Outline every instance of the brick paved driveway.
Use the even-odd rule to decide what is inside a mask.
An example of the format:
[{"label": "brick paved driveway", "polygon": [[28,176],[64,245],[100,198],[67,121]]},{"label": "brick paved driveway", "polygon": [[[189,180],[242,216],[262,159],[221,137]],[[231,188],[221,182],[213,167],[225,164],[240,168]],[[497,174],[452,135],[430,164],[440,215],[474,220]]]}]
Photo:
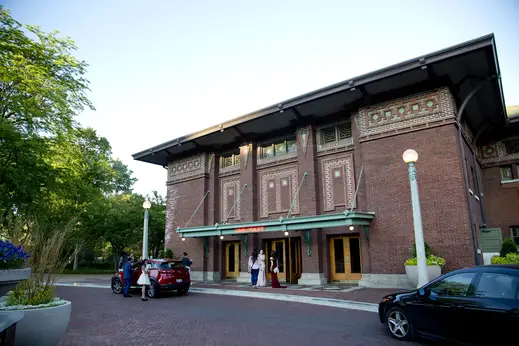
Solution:
[{"label": "brick paved driveway", "polygon": [[[183,297],[170,296],[141,303],[137,291],[131,299],[112,294],[107,288],[57,287],[58,296],[73,302],[71,320],[69,324],[68,333],[61,341],[60,346],[71,345],[183,345],[194,345],[198,346],[213,345],[296,345],[300,346],[351,345],[403,345],[388,336],[375,313],[261,299],[210,295],[192,293]],[[418,344],[404,343],[409,346]]]}]

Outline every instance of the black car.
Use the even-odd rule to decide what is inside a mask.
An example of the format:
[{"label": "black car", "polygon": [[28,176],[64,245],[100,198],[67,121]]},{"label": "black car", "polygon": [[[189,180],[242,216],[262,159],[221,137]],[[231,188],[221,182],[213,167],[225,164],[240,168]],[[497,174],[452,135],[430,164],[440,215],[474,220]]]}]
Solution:
[{"label": "black car", "polygon": [[496,345],[503,341],[508,343],[516,337],[516,328],[519,328],[519,265],[485,265],[453,271],[437,278],[417,290],[397,293],[385,296],[379,304],[379,318],[394,338],[401,340],[412,340],[417,336],[464,344],[477,345]]}]

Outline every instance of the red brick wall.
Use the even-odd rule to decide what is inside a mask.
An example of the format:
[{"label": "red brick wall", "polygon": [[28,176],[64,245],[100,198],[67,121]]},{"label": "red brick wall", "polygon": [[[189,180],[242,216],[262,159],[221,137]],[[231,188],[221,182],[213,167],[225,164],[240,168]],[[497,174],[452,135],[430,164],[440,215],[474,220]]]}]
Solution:
[{"label": "red brick wall", "polygon": [[418,152],[419,158],[417,163],[418,181],[425,241],[430,245],[434,254],[444,257],[447,262],[445,270],[474,265],[471,234],[469,230],[468,215],[456,128],[453,124],[361,143],[360,147],[364,161],[366,209],[376,213],[375,219],[372,225],[369,251],[372,273],[404,273],[404,261],[410,257],[410,249],[414,241],[414,234],[410,190],[406,165],[401,158],[406,149],[413,148]]},{"label": "red brick wall", "polygon": [[[287,212],[269,212],[267,217],[263,217],[262,194],[262,175],[269,171],[278,171],[295,168],[295,182],[291,179],[291,184],[299,184],[304,172],[308,173],[299,195],[299,204],[292,215],[315,215],[325,212],[325,188],[322,167],[324,161],[349,156],[354,179],[345,190],[347,200],[349,192],[354,193],[364,159],[364,172],[354,210],[376,212],[371,228],[371,238],[369,242],[361,228],[357,227],[351,232],[347,227],[311,231],[312,256],[307,256],[305,242],[301,239],[303,273],[323,272],[329,274],[329,253],[327,236],[337,234],[359,234],[361,239],[362,266],[365,273],[404,273],[404,261],[410,257],[410,249],[414,241],[414,234],[407,167],[402,160],[402,152],[411,147],[420,154],[417,166],[422,216],[425,239],[435,254],[444,257],[448,263],[445,270],[474,265],[472,234],[470,230],[465,186],[456,128],[452,120],[454,112],[448,90],[442,89],[438,94],[424,93],[416,97],[424,114],[417,118],[388,124],[388,132],[369,124],[357,128],[357,122],[352,122],[353,144],[331,150],[334,154],[317,153],[316,130],[311,126],[297,131],[298,154],[256,166],[256,144],[251,145],[247,165],[242,146],[240,167],[219,175],[218,156],[209,159],[206,177],[178,183],[168,186],[167,231],[170,238],[166,243],[177,255],[186,250],[194,261],[193,270],[223,271],[222,241],[217,237],[210,238],[210,258],[203,259],[204,250],[201,239],[187,239],[183,243],[175,232],[176,227],[184,227],[207,190],[211,190],[209,197],[188,226],[221,223],[222,208],[221,181],[228,178],[239,179],[239,191],[244,183],[248,184],[241,198],[239,223],[285,217]],[[286,238],[282,232],[248,235],[248,250],[259,249],[263,239]],[[431,96],[441,105],[431,108],[443,110],[439,116],[426,107]],[[386,116],[385,106],[399,114],[396,103],[380,106]],[[341,212],[351,204],[337,206],[326,212]],[[485,183],[486,203],[491,204],[492,194]],[[246,266],[245,250],[242,246],[242,271]],[[410,110],[415,102],[413,98],[406,98]],[[480,219],[477,208],[473,208],[476,220]],[[342,190],[334,186],[334,193],[339,194]],[[473,165],[472,156],[467,155],[468,162]],[[239,238],[226,237],[225,241]],[[300,237],[295,231],[292,237]],[[370,113],[365,111],[363,117]]]},{"label": "red brick wall", "polygon": [[[166,246],[172,250],[176,257],[181,256],[182,252],[186,251],[194,262],[192,270],[203,270],[204,252],[203,244],[200,239],[192,238],[187,238],[184,242],[176,232],[176,227],[184,227],[206,193],[207,178],[196,179],[167,186],[167,195],[166,230],[169,237],[166,242]],[[204,225],[206,218],[205,204],[202,204],[198,211],[193,217],[189,226],[197,226]]]},{"label": "red brick wall", "polygon": [[491,228],[501,228],[503,237],[509,237],[509,227],[519,225],[519,188],[515,187],[509,187],[505,184],[501,185],[501,173],[499,167],[490,167],[483,169],[484,203],[487,220],[487,226]]}]

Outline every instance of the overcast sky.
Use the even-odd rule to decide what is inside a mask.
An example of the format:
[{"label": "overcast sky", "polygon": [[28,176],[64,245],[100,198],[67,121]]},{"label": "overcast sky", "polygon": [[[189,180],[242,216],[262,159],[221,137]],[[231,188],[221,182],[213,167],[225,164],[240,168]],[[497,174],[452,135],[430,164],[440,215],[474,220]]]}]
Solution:
[{"label": "overcast sky", "polygon": [[506,104],[519,104],[519,0],[427,1],[360,1],[344,0],[330,1],[284,0],[245,1],[236,0],[190,1],[170,0],[144,1],[0,0],[16,19],[22,23],[40,25],[44,31],[59,30],[63,36],[71,36],[79,47],[77,56],[90,64],[87,77],[91,82],[90,98],[98,111],[83,113],[79,119],[84,126],[91,126],[110,141],[114,155],[122,159],[133,171],[137,179],[136,192],[146,194],[155,189],[165,196],[166,171],[162,167],[132,160],[132,154],[161,143],[298,95],[393,64],[491,33],[495,33]]}]

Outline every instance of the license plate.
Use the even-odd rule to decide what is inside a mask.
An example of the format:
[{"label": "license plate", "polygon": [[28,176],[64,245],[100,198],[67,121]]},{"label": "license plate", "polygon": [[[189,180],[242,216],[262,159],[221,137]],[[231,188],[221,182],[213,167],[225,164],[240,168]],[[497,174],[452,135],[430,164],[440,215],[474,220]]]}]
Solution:
[{"label": "license plate", "polygon": [[176,279],[176,282],[179,283],[183,281],[182,279]]}]

